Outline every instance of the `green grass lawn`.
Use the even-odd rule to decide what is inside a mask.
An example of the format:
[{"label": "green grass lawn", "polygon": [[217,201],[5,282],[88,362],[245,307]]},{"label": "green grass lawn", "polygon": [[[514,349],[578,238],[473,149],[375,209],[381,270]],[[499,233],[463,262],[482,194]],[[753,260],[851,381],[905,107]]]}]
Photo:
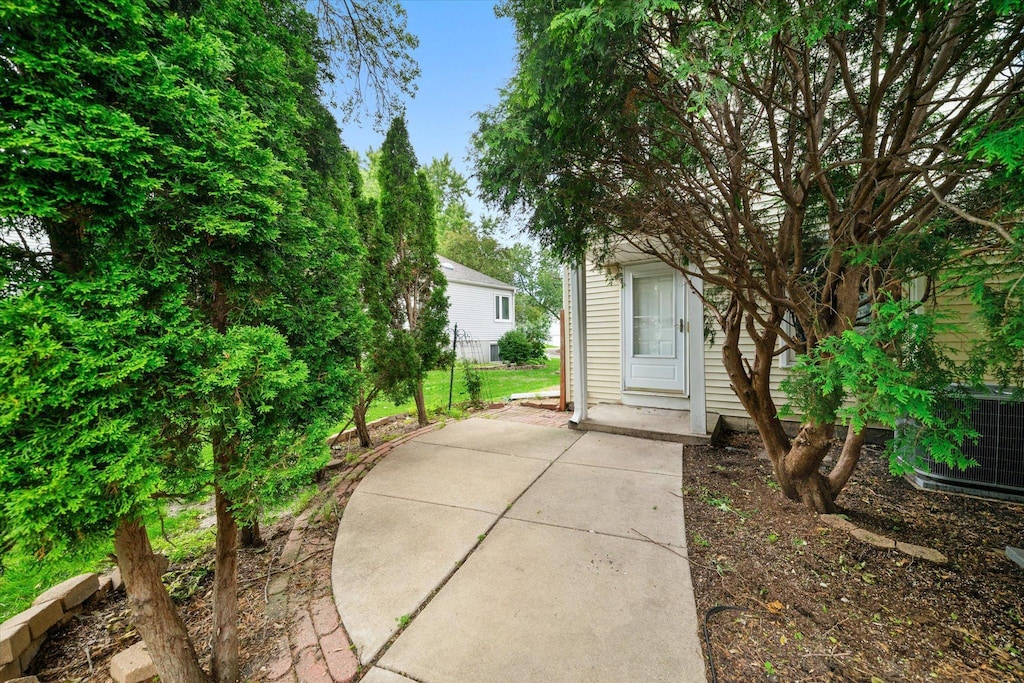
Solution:
[{"label": "green grass lawn", "polygon": [[[560,359],[548,359],[542,369],[516,370],[504,368],[481,370],[480,374],[483,381],[482,399],[486,402],[499,401],[505,399],[512,394],[526,393],[559,387]],[[428,411],[440,408],[446,409],[448,405],[450,370],[437,370],[429,373],[424,385],[424,396]],[[404,412],[415,413],[415,403],[411,400],[397,406],[385,397],[373,404],[368,413],[368,421]],[[453,405],[469,401],[461,364],[457,364],[454,373]]]},{"label": "green grass lawn", "polygon": [[[96,540],[81,544],[71,552],[54,552],[42,558],[21,552],[11,552],[3,557],[4,572],[0,574],[0,622],[27,608],[40,593],[70,577],[89,572],[104,572],[114,566],[111,557],[113,550],[112,540]],[[216,528],[201,524],[202,518],[214,514],[210,504],[203,508],[197,504],[186,506],[160,519],[157,515],[147,519],[147,528],[154,551],[165,555],[173,562],[181,562],[201,555],[215,546]],[[260,522],[265,526],[271,524],[284,513],[299,514],[317,491],[317,484],[311,484],[292,498],[267,507]]]}]

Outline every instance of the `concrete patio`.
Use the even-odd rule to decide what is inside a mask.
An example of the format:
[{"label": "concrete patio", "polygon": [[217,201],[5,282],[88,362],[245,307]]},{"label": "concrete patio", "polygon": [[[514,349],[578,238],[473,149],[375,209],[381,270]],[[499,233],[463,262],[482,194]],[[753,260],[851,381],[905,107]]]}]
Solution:
[{"label": "concrete patio", "polygon": [[349,502],[339,529],[331,574],[336,605],[370,683],[479,683],[491,681],[705,681],[686,547],[684,517],[681,497],[682,447],[676,444],[475,417],[423,435],[397,448],[366,476]]}]

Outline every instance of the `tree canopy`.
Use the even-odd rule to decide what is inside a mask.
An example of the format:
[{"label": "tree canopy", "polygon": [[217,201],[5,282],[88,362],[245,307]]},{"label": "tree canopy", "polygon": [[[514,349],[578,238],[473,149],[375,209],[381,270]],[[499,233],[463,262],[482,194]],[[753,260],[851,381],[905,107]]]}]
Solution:
[{"label": "tree canopy", "polygon": [[392,122],[381,149],[377,178],[381,194],[380,209],[381,231],[393,246],[394,256],[383,273],[390,291],[392,342],[396,347],[406,349],[402,380],[394,384],[398,395],[415,397],[419,422],[423,425],[428,424],[422,384],[426,374],[444,360],[447,346],[448,306],[445,281],[437,257],[436,216],[435,199],[424,169],[420,170],[403,117],[396,117]]},{"label": "tree canopy", "polygon": [[425,168],[428,180],[434,193],[438,208],[438,253],[461,264],[516,287],[516,322],[530,327],[546,338],[551,318],[557,318],[561,305],[561,278],[560,263],[549,251],[535,248],[524,242],[510,242],[502,237],[502,227],[496,218],[486,216],[475,222],[467,204],[470,193],[468,181],[453,165],[449,156],[434,159]]},{"label": "tree canopy", "polygon": [[[900,316],[879,316],[879,307],[901,298],[914,277],[934,277],[963,254],[986,250],[996,261],[1001,230],[991,218],[1005,206],[1007,190],[991,185],[992,167],[967,145],[971,132],[983,124],[999,132],[1020,112],[1024,15],[1018,2],[805,3],[771,0],[737,4],[711,0],[683,6],[670,1],[569,3],[510,0],[500,10],[515,21],[519,38],[518,70],[496,107],[482,114],[476,142],[484,196],[505,210],[527,207],[530,230],[568,259],[607,258],[623,243],[677,268],[687,279],[703,281],[705,309],[722,335],[723,359],[733,390],[757,426],[785,494],[819,510],[830,510],[857,463],[863,440],[862,421],[855,421],[836,465],[828,475],[819,473],[843,400],[865,399],[857,416],[888,423],[895,409],[935,415],[952,379],[947,364],[913,373],[895,361],[899,345],[928,346],[936,338],[932,326],[902,325]],[[875,394],[861,390],[868,375],[836,377],[840,364],[816,374],[798,438],[786,436],[770,389],[777,358],[787,347],[827,365],[851,349],[834,347],[870,320],[879,319],[874,347],[896,365],[876,366]],[[953,442],[965,433],[951,420],[929,423],[937,439]],[[952,463],[967,464],[955,446],[938,454]]]},{"label": "tree canopy", "polygon": [[[163,681],[199,681],[206,677],[156,570],[144,523],[169,499],[216,493],[218,525],[212,674],[219,682],[238,679],[234,525],[253,521],[265,501],[299,485],[327,459],[323,437],[352,399],[355,388],[354,360],[366,329],[356,289],[361,249],[357,223],[358,170],[321,98],[329,50],[316,19],[299,3],[239,0],[198,6],[84,0],[75,4],[46,2],[0,8],[0,150],[0,402],[0,517],[5,538],[39,554],[111,534],[138,624]],[[377,21],[351,27],[373,33]],[[212,442],[213,459],[202,452]]]}]

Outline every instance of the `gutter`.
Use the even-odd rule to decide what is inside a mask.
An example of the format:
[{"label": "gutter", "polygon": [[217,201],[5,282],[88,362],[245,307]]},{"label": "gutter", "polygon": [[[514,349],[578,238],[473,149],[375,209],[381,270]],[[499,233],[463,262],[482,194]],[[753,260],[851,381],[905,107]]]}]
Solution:
[{"label": "gutter", "polygon": [[573,398],[574,412],[570,420],[573,424],[578,425],[587,418],[587,400],[586,387],[587,383],[586,338],[585,326],[586,314],[586,298],[585,271],[578,265],[573,265],[571,272],[570,283],[572,352],[573,370]]}]

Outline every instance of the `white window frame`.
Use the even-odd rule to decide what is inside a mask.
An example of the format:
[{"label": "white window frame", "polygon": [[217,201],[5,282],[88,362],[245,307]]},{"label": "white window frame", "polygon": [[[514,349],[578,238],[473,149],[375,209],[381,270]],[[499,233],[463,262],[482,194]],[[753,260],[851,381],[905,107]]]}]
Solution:
[{"label": "white window frame", "polygon": [[[796,352],[791,347],[787,347],[779,356],[779,367],[787,369],[793,367],[796,363]],[[791,318],[792,313],[787,311],[783,319],[782,324],[783,328],[789,336],[797,336],[797,327]],[[786,345],[784,341],[780,339],[780,344]]]},{"label": "white window frame", "polygon": [[[788,346],[779,356],[779,368],[791,368],[796,365],[797,354],[795,350]],[[798,330],[790,311],[787,312],[781,324],[788,335],[793,336],[797,336]],[[858,323],[855,321],[854,331],[864,330],[866,327],[866,323]],[[860,316],[860,308],[858,311],[858,320]],[[780,339],[780,344],[786,343]]]},{"label": "white window frame", "polygon": [[[511,321],[512,308],[511,295],[503,294],[495,294],[495,322],[507,322]],[[505,306],[502,305],[502,299],[505,299]],[[501,317],[502,312],[506,313],[505,317]]]}]

